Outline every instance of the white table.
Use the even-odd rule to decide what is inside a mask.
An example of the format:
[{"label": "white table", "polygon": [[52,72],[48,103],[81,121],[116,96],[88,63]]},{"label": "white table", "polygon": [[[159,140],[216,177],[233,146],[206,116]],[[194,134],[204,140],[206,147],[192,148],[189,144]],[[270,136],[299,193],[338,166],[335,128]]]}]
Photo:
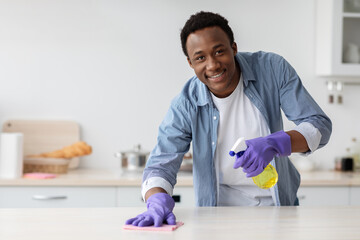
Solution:
[{"label": "white table", "polygon": [[84,208],[62,209],[0,209],[0,239],[23,240],[49,240],[64,239],[68,240],[77,239],[91,240],[93,239],[110,240],[114,239],[119,240],[133,239],[140,240],[162,239],[166,240],[173,239],[185,240],[194,239],[199,240],[204,239],[208,240],[215,239],[260,239],[264,240],[277,239],[322,239],[326,240],[337,239],[360,239],[360,207],[299,207],[251,207],[175,208],[174,212],[178,220],[185,222],[183,226],[173,232],[150,232],[123,230],[122,227],[125,220],[145,210],[144,208]]}]

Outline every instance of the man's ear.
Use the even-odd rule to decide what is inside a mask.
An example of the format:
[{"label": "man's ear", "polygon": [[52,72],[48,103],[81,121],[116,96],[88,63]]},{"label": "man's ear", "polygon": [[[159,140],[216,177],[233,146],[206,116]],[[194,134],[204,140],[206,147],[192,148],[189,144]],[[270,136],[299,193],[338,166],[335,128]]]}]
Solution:
[{"label": "man's ear", "polygon": [[234,53],[234,57],[237,53],[237,46],[236,42],[233,42],[232,47]]},{"label": "man's ear", "polygon": [[189,57],[187,57],[187,59],[188,63],[191,68],[194,68]]}]

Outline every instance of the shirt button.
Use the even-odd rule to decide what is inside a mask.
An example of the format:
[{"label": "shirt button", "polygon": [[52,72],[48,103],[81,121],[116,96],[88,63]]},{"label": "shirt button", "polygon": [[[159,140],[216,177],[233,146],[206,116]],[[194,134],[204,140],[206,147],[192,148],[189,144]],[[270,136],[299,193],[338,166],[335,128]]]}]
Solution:
[{"label": "shirt button", "polygon": [[212,145],[216,144],[214,143],[216,142],[212,142]]},{"label": "shirt button", "polygon": [[218,118],[215,116],[212,118],[215,120]]}]

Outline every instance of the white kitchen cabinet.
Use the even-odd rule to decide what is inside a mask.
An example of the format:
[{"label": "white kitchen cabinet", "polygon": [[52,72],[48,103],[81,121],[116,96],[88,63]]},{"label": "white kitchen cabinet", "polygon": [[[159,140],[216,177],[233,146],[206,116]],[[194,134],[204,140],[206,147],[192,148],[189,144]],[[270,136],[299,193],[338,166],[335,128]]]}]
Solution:
[{"label": "white kitchen cabinet", "polygon": [[317,0],[316,13],[316,74],[320,76],[360,76],[360,62],[350,62],[346,60],[347,51],[349,44],[354,44],[360,48],[360,9],[349,10],[348,3],[359,4],[360,6],[360,0]]},{"label": "white kitchen cabinet", "polygon": [[48,208],[89,207],[116,207],[116,187],[39,187],[28,187],[20,186],[22,187],[10,186],[0,186],[0,208],[21,208],[25,207],[36,208]]},{"label": "white kitchen cabinet", "polygon": [[[117,206],[120,207],[134,207],[145,206],[145,204],[143,200],[142,199],[141,192],[141,188],[139,187],[118,187],[117,196]],[[173,197],[176,203],[176,206],[181,207],[191,207],[195,206],[194,194],[193,187],[175,187],[173,193]]]},{"label": "white kitchen cabinet", "polygon": [[141,188],[139,187],[133,187],[131,186],[127,187],[123,186],[125,187],[118,187],[117,194],[117,206],[120,207],[136,207],[145,206],[145,204],[143,200],[142,199],[141,192]]},{"label": "white kitchen cabinet", "polygon": [[354,205],[359,206],[360,204],[360,187],[351,187],[350,190],[350,205]]},{"label": "white kitchen cabinet", "polygon": [[[194,207],[195,205],[195,196],[193,187],[182,187],[178,186],[174,188],[173,197],[175,198],[176,204],[176,206],[181,207]],[[177,199],[176,198],[180,201],[176,201]]]},{"label": "white kitchen cabinet", "polygon": [[322,186],[322,187],[316,186],[318,187],[312,187],[308,186],[306,187],[299,187],[298,194],[299,202],[301,206],[334,206],[349,205],[349,200],[350,188],[342,186],[340,187],[326,187]]}]

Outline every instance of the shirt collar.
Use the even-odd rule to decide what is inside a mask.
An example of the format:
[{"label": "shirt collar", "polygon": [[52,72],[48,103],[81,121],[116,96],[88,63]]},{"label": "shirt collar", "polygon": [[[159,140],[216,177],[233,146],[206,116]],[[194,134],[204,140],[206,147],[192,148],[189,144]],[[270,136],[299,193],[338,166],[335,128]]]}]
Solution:
[{"label": "shirt collar", "polygon": [[[246,87],[247,87],[249,81],[256,81],[253,72],[245,58],[242,56],[240,52],[236,54],[235,59],[238,64],[239,64],[243,78],[245,88]],[[199,91],[197,103],[198,106],[203,106],[207,104],[209,104],[213,105],[212,97],[211,96],[210,92],[205,84],[203,83],[196,77],[196,79],[199,85]]]},{"label": "shirt collar", "polygon": [[237,53],[235,57],[235,58],[239,65],[241,70],[244,82],[245,87],[247,87],[249,81],[256,81],[256,80],[254,76],[253,72],[249,64],[245,58],[241,53]]}]

